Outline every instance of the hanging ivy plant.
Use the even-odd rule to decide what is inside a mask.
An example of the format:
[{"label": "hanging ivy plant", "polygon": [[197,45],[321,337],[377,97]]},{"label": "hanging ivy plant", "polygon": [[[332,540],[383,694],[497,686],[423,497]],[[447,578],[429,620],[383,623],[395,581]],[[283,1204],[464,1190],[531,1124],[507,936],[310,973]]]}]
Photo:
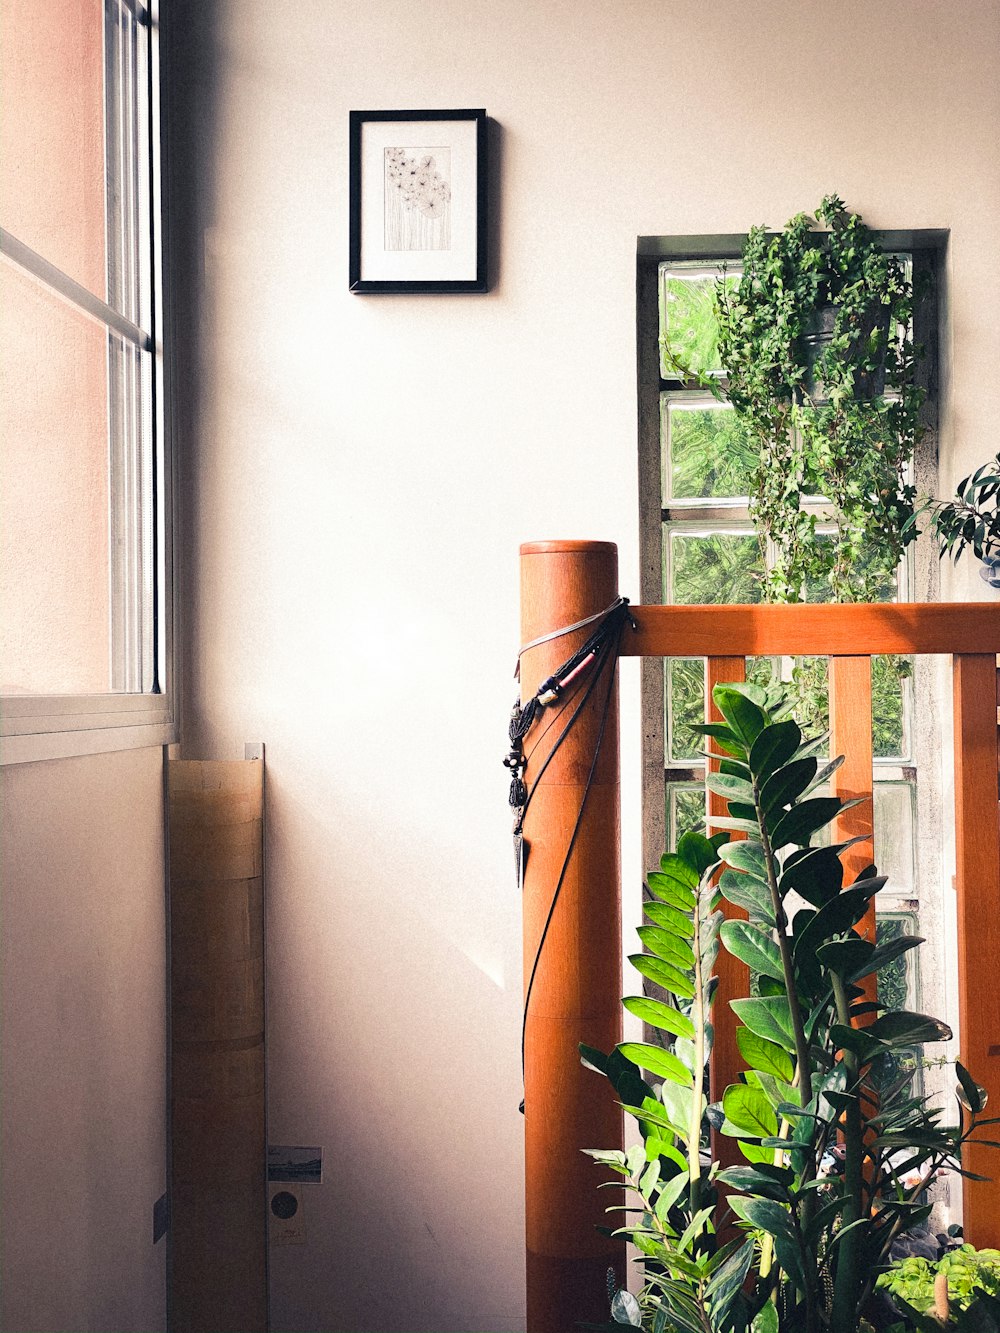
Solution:
[{"label": "hanging ivy plant", "polygon": [[[813,218],[801,212],[776,237],[757,226],[748,233],[738,285],[723,274],[715,288],[720,354],[729,381],[725,393],[760,452],[751,485],[750,508],[762,547],[771,547],[765,588],[770,601],[795,602],[805,597],[846,601],[879,600],[915,530],[911,522],[916,492],[906,473],[919,435],[923,391],[915,381],[916,352],[910,334],[914,292],[900,259],[884,252],[868,228],[836,195],[825,197]],[[803,497],[825,496],[829,514],[822,519],[802,508]]]}]

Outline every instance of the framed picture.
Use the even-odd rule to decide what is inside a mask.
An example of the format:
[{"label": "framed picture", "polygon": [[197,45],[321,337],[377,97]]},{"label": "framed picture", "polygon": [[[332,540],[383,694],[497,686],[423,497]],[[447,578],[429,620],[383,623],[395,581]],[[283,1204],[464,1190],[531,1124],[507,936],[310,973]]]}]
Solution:
[{"label": "framed picture", "polygon": [[480,110],[358,111],[350,112],[350,289],[355,293],[486,292],[487,161],[486,111]]}]

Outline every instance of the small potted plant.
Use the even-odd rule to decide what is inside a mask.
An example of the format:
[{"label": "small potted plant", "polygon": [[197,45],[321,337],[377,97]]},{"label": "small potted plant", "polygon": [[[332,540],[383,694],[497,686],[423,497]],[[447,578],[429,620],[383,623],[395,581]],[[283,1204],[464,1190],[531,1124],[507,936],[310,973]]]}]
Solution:
[{"label": "small potted plant", "polygon": [[[914,374],[917,355],[910,332],[915,293],[900,259],[885,252],[871,231],[836,195],[828,195],[812,217],[800,212],[776,236],[757,226],[748,232],[738,284],[724,274],[716,284],[719,350],[726,377],[723,391],[760,453],[751,484],[750,510],[761,541],[777,556],[768,562],[767,591],[770,601],[799,601],[807,589],[836,601],[878,600],[915,531],[907,524],[914,511],[915,491],[906,472],[921,430],[920,411],[924,396]],[[801,503],[805,497],[827,499],[828,515],[821,520]],[[832,534],[817,533],[817,522],[832,527]]]},{"label": "small potted plant", "polygon": [[1000,494],[1000,452],[994,459],[960,481],[954,499],[929,503],[923,512],[931,512],[930,528],[939,542],[941,556],[948,555],[956,562],[967,548],[983,563],[979,574],[991,587],[1000,588],[1000,510],[997,505]]}]

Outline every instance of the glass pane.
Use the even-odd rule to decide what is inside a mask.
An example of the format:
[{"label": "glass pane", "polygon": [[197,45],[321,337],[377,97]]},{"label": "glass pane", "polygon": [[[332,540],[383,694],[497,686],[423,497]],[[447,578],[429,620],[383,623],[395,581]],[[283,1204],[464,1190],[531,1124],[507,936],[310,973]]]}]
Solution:
[{"label": "glass pane", "polygon": [[715,402],[710,396],[695,394],[684,395],[662,394],[661,399],[661,431],[664,489],[664,501],[681,498],[715,498],[742,497],[747,495],[757,455],[738,416],[729,406]]},{"label": "glass pane", "polygon": [[872,657],[872,685],[873,753],[876,758],[896,758],[909,755],[909,724],[911,690],[907,682],[912,678],[913,658],[897,655]]},{"label": "glass pane", "polygon": [[[705,720],[705,659],[667,659],[666,674],[666,763],[701,763],[706,739],[693,728]],[[766,658],[747,659],[746,678],[753,683],[765,684],[769,683],[777,666],[777,660]]]},{"label": "glass pane", "polygon": [[705,791],[703,784],[686,784],[674,783],[669,785],[667,793],[667,823],[669,848],[674,850],[682,833],[690,831],[704,832],[706,814]]},{"label": "glass pane", "polygon": [[77,0],[72,4],[5,4],[3,39],[0,54],[0,224],[101,299],[106,298],[105,59],[104,0]]},{"label": "glass pane", "polygon": [[677,604],[733,604],[760,602],[763,568],[760,548],[756,537],[749,534],[726,532],[685,531],[675,528],[668,531],[666,548],[669,554],[669,580],[666,587],[665,601]]},{"label": "glass pane", "polygon": [[694,760],[704,747],[704,738],[692,729],[705,719],[704,658],[692,659],[667,659],[667,735],[668,761]]},{"label": "glass pane", "polygon": [[904,782],[881,782],[874,785],[874,840],[875,860],[880,872],[889,878],[884,891],[910,898],[917,896],[914,844],[914,789],[912,784]]},{"label": "glass pane", "polygon": [[0,260],[0,606],[0,691],[12,693],[87,693],[107,690],[111,685],[109,660],[108,335],[105,327],[87,318],[5,260]]},{"label": "glass pane", "polygon": [[[707,375],[721,375],[722,369],[718,349],[718,328],[714,305],[715,284],[721,275],[718,266],[696,266],[688,267],[660,265],[659,307],[661,364],[661,376],[666,379],[689,379]],[[727,285],[739,283],[739,273],[729,273],[726,278]]]}]

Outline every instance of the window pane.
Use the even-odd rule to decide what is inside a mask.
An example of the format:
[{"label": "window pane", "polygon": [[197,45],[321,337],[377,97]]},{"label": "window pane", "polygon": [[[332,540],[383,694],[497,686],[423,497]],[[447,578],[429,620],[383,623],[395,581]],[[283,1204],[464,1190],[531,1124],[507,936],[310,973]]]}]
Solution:
[{"label": "window pane", "polygon": [[105,327],[84,316],[6,261],[0,261],[0,537],[2,548],[0,563],[0,690],[11,693],[84,693],[104,691],[110,687],[109,639],[108,380],[108,335]]},{"label": "window pane", "polygon": [[[659,306],[661,362],[661,376],[666,379],[685,379],[702,375],[720,375],[722,371],[718,350],[718,328],[714,306],[715,284],[721,273],[717,266],[682,266],[660,265]],[[739,282],[739,273],[731,273],[726,277],[727,284]]]},{"label": "window pane", "polygon": [[105,34],[103,0],[75,0],[70,4],[11,3],[5,0],[0,48],[0,224],[102,300],[106,295],[105,83],[104,78]]},{"label": "window pane", "polygon": [[679,604],[697,604],[756,603],[761,600],[762,561],[759,543],[754,535],[728,532],[685,531],[667,528],[665,548],[668,553],[668,565],[665,602]]},{"label": "window pane", "polygon": [[874,840],[875,860],[880,872],[889,878],[884,892],[892,892],[904,897],[916,897],[916,885],[914,843],[914,789],[912,784],[905,782],[880,782],[874,786]]},{"label": "window pane", "polygon": [[703,832],[706,814],[705,793],[703,784],[683,784],[675,783],[668,786],[667,805],[667,817],[668,843],[671,850],[676,849],[677,841],[683,833],[692,831]]},{"label": "window pane", "polygon": [[910,681],[913,669],[913,658],[897,655],[872,657],[872,717],[873,753],[876,758],[892,758],[903,757],[909,754]]},{"label": "window pane", "polygon": [[661,394],[661,436],[663,459],[664,499],[746,497],[748,493],[757,455],[737,414],[729,406],[715,402],[709,395],[685,394]]}]

